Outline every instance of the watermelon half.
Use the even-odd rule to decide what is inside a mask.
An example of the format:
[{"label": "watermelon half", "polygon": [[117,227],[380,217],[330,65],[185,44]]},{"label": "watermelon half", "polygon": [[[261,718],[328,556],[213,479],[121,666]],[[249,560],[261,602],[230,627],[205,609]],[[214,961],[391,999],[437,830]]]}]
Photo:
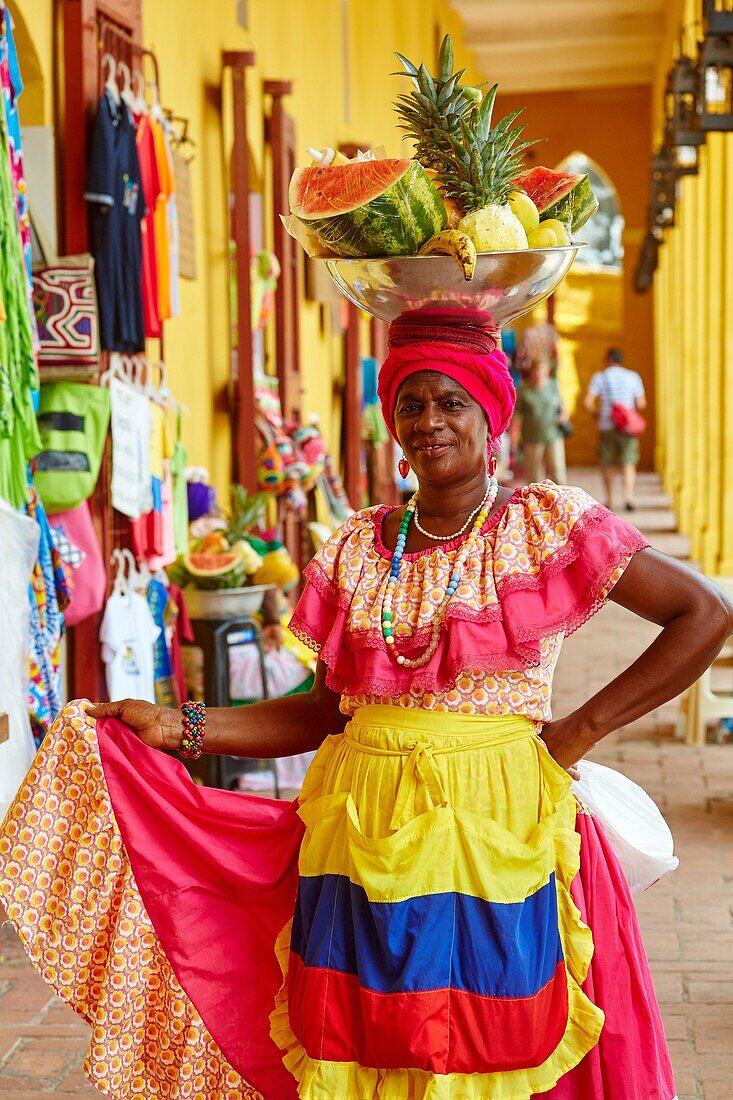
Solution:
[{"label": "watermelon half", "polygon": [[317,240],[324,251],[340,257],[368,257],[416,254],[427,240],[446,226],[446,210],[440,194],[419,162],[411,159],[362,160],[328,167],[316,166],[296,169],[290,182],[289,197],[291,212],[308,230],[308,236]]},{"label": "watermelon half", "polygon": [[571,234],[576,232],[598,211],[598,202],[592,190],[588,175],[554,171],[542,166],[537,166],[523,173],[515,182],[531,198],[538,210],[541,221],[550,218],[557,219],[567,226]]}]

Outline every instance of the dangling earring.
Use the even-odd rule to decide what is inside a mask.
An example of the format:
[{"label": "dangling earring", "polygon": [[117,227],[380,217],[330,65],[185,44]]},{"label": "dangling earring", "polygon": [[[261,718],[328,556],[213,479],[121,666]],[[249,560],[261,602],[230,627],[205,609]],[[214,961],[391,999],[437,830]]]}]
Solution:
[{"label": "dangling earring", "polygon": [[405,480],[410,472],[410,465],[403,452],[402,456],[398,462],[398,470],[402,479]]},{"label": "dangling earring", "polygon": [[491,452],[489,443],[489,449],[487,457],[487,468],[488,474],[491,479],[495,477],[497,469],[497,457]]}]

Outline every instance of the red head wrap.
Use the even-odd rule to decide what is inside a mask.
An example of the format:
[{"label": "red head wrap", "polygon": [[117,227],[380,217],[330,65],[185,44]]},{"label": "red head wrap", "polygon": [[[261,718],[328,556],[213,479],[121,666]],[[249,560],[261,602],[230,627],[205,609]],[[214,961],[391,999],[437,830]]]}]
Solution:
[{"label": "red head wrap", "polygon": [[499,332],[482,312],[448,309],[410,311],[391,322],[389,333],[389,352],[379,372],[378,392],[385,420],[391,434],[397,440],[394,415],[399,387],[408,376],[419,371],[430,370],[444,374],[460,384],[483,409],[487,417],[491,438],[498,438],[506,429],[511,419],[516,395],[505,355],[499,348]]}]

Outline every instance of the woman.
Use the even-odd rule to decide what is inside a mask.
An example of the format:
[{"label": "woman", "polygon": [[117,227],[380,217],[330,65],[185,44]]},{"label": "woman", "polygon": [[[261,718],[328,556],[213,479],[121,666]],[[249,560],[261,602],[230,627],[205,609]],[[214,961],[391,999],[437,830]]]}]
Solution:
[{"label": "woman", "polygon": [[[38,968],[95,1028],[87,1070],[100,1089],[116,1097],[251,1097],[365,1100],[673,1100],[675,1090],[661,1022],[628,888],[599,824],[574,801],[568,770],[606,734],[675,696],[708,665],[733,627],[733,609],[717,587],[649,548],[640,533],[577,490],[537,484],[509,493],[494,481],[491,447],[511,418],[514,391],[494,333],[477,319],[459,325],[440,312],[395,321],[379,390],[386,421],[419,479],[419,497],[404,508],[371,508],[353,515],[315,557],[291,627],[321,656],[312,694],[267,702],[240,712],[208,711],[203,742],[207,751],[266,757],[318,749],[300,798],[298,829],[292,807],[187,785],[181,764],[148,749],[181,749],[182,716],[134,700],[66,713],[4,825],[2,898]],[[657,639],[623,674],[570,715],[550,721],[550,685],[561,642],[609,598],[663,627]],[[197,753],[202,732],[191,729],[188,708],[186,751]]]},{"label": "woman", "polygon": [[526,380],[518,388],[514,422],[519,421],[519,435],[524,463],[525,480],[529,483],[541,482],[547,476],[557,484],[565,484],[567,480],[564,436],[560,425],[567,422],[556,380],[551,377],[549,366],[543,358],[533,358]]}]

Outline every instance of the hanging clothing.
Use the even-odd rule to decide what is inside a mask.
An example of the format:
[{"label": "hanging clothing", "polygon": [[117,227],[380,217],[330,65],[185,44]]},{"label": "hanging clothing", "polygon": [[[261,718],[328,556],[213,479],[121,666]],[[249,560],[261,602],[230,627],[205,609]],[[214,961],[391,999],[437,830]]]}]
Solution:
[{"label": "hanging clothing", "polygon": [[46,513],[35,490],[31,488],[31,497],[26,507],[28,514],[39,527],[39,551],[30,579],[30,667],[28,704],[35,743],[40,744],[58,714],[63,702],[62,694],[60,644],[64,626],[63,612],[71,597],[71,591]]},{"label": "hanging clothing", "polygon": [[30,633],[30,610],[28,598],[28,583],[38,556],[40,529],[30,517],[21,514],[0,499],[0,588],[2,595],[0,602],[0,636],[2,640],[2,659],[0,663],[0,712],[7,714],[9,722],[9,739],[0,745],[0,819],[4,816],[31,764],[36,749],[30,725],[27,694],[28,678],[28,649]]},{"label": "hanging clothing", "polygon": [[176,436],[172,455],[169,462],[172,480],[172,504],[174,528],[174,542],[177,557],[189,552],[189,523],[188,486],[185,476],[185,470],[188,464],[188,454],[182,439],[182,417],[180,407],[177,411],[176,424]]},{"label": "hanging clothing", "polygon": [[27,467],[30,460],[41,448],[34,408],[34,394],[39,386],[35,349],[35,327],[29,294],[29,278],[19,220],[20,190],[16,196],[11,164],[19,165],[19,146],[14,154],[11,141],[11,127],[17,126],[17,110],[10,90],[12,79],[19,80],[16,65],[14,78],[10,74],[10,42],[7,10],[3,7],[0,13],[0,72],[3,90],[0,105],[0,257],[0,294],[4,318],[0,323],[0,496],[16,508],[22,507],[29,498]]},{"label": "hanging clothing", "polygon": [[180,275],[180,234],[173,154],[171,144],[171,126],[168,120],[164,118],[163,125],[167,155],[172,183],[171,189],[167,203],[167,230],[169,262],[170,316],[174,317],[179,315],[180,311],[179,283]]},{"label": "hanging clothing", "polygon": [[170,599],[167,587],[158,580],[152,579],[147,587],[147,599],[151,614],[158,631],[154,644],[154,685],[156,701],[161,706],[176,706],[176,691],[171,656],[168,631],[173,629],[173,620],[177,613],[177,608]]},{"label": "hanging clothing", "polygon": [[92,131],[84,197],[89,204],[91,249],[95,259],[95,271],[100,319],[101,347],[107,351],[136,352],[144,349],[143,304],[141,294],[142,260],[141,225],[145,208],[133,117],[124,102],[117,103],[109,92],[105,92],[100,101]]},{"label": "hanging clothing", "polygon": [[159,185],[159,193],[154,215],[154,227],[156,247],[158,294],[158,314],[161,321],[172,318],[171,289],[171,272],[168,206],[175,192],[175,183],[163,126],[157,119],[151,118],[150,123],[152,133]]},{"label": "hanging clothing", "polygon": [[134,697],[155,703],[154,646],[161,630],[155,623],[145,597],[133,591],[125,592],[115,590],[108,599],[100,631],[100,636],[108,693],[111,701]]},{"label": "hanging clothing", "polygon": [[137,147],[140,165],[144,204],[144,211],[141,224],[142,242],[142,278],[141,287],[143,303],[145,336],[149,338],[159,338],[161,333],[158,294],[158,260],[155,227],[155,213],[162,194],[151,119],[146,113],[137,118]]},{"label": "hanging clothing", "polygon": [[177,705],[189,698],[182,656],[182,643],[192,644],[195,638],[182,590],[178,586],[171,584],[169,588],[169,595],[171,600],[176,606],[178,613],[174,621],[171,642],[171,659],[177,695]]}]

